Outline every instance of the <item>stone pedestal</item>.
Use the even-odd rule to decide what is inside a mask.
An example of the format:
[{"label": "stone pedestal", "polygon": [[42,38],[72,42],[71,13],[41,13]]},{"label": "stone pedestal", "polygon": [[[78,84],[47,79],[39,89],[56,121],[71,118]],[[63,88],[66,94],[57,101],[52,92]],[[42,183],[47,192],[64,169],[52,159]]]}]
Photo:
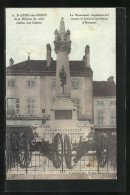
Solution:
[{"label": "stone pedestal", "polygon": [[71,128],[75,126],[76,128],[77,122],[77,108],[75,107],[74,106],[73,102],[68,98],[63,97],[55,99],[55,101],[52,107],[50,114],[50,127],[53,128],[62,128],[64,127]]}]

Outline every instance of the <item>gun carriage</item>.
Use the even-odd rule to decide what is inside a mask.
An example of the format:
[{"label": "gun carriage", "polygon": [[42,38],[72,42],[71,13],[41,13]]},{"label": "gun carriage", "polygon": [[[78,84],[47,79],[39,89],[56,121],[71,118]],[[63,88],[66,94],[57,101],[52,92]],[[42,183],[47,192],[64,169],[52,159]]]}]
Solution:
[{"label": "gun carriage", "polygon": [[[38,151],[48,158],[48,159],[52,161],[55,168],[60,168],[64,158],[66,165],[67,169],[72,169],[75,164],[81,159],[83,155],[87,154],[90,151],[96,151],[96,155],[99,167],[103,167],[105,166],[107,162],[111,161],[111,163],[115,163],[117,159],[113,159],[116,157],[116,141],[115,137],[110,134],[103,133],[97,134],[93,131],[89,133],[88,137],[79,136],[79,142],[77,143],[73,143],[71,142],[69,134],[57,133],[56,133],[52,135],[52,139],[50,142],[46,141],[42,128],[34,127],[25,126],[21,127],[17,126],[12,126],[14,127],[7,126],[7,154],[8,152],[7,159],[7,168],[15,167],[15,163],[17,162],[20,166],[22,168],[27,168],[31,162],[32,154],[34,151]],[[72,159],[73,155],[75,157]]]}]

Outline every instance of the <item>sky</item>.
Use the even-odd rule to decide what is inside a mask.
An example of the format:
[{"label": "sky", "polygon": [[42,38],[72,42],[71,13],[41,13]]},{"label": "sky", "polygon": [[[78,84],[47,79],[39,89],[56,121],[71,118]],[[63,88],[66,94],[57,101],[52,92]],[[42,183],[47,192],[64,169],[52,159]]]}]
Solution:
[{"label": "sky", "polygon": [[[30,53],[30,60],[46,60],[46,47],[47,43],[50,43],[52,50],[52,56],[55,61],[56,59],[56,54],[54,50],[54,39],[55,37],[54,32],[56,29],[59,30],[60,21],[63,16],[65,23],[65,30],[69,29],[71,33],[70,38],[72,42],[71,45],[71,51],[69,55],[69,60],[82,60],[85,50],[85,46],[88,45],[90,46],[90,65],[93,71],[93,80],[101,81],[106,80],[111,76],[114,76],[114,80],[116,81],[116,25],[115,8],[7,8],[6,11],[6,66],[9,66],[9,59],[13,58],[15,64],[24,61],[28,60],[28,53]],[[32,24],[32,21],[37,22],[41,22],[41,24]],[[27,18],[32,19],[35,17],[36,20],[22,20]],[[31,24],[26,24],[27,21],[31,22]],[[95,23],[85,23],[86,21]],[[92,16],[97,14],[101,16]],[[20,22],[25,22],[25,24],[21,24]],[[30,16],[24,15],[20,14],[27,14]],[[78,16],[74,15],[78,13]],[[106,19],[99,19],[104,18]],[[94,20],[91,19],[94,18]]]}]

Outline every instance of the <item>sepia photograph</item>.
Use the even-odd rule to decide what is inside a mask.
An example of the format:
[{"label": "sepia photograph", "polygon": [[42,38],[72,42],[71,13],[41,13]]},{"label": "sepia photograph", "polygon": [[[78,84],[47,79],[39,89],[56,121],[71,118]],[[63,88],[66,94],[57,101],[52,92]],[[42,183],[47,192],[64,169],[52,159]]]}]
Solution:
[{"label": "sepia photograph", "polygon": [[116,86],[116,8],[5,8],[6,26],[6,180],[65,180],[76,179],[78,180],[117,179],[117,149]]}]

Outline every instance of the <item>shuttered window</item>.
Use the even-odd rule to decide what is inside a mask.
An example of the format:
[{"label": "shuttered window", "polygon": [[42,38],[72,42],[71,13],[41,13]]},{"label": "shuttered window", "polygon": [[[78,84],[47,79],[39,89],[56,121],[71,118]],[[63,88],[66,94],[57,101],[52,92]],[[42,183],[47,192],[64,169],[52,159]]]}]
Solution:
[{"label": "shuttered window", "polygon": [[19,99],[17,98],[7,98],[7,113],[8,115],[12,115],[19,114]]}]

